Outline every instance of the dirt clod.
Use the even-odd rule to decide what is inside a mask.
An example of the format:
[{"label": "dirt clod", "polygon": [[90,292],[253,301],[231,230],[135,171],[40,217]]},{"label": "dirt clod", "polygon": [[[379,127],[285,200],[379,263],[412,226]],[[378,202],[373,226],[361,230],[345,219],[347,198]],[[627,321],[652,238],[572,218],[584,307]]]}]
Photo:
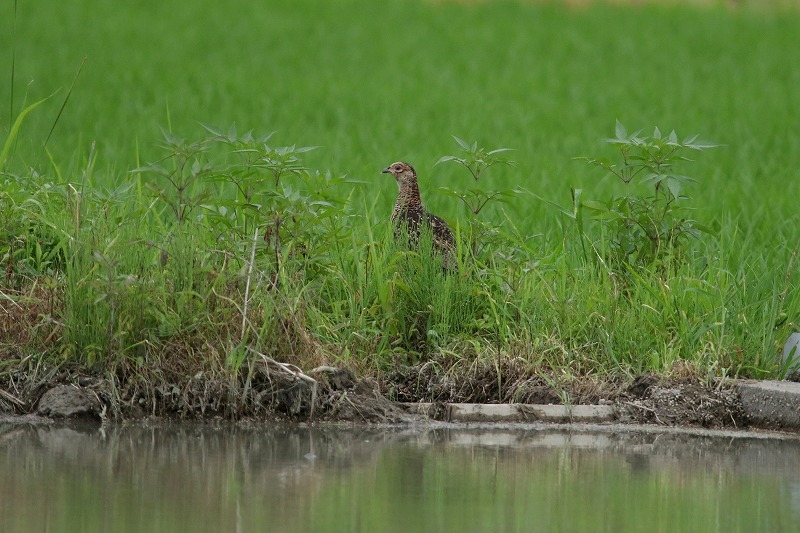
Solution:
[{"label": "dirt clod", "polygon": [[38,415],[60,418],[67,418],[86,417],[99,419],[102,407],[97,397],[90,392],[82,388],[69,385],[58,385],[44,393],[38,403],[37,411]]},{"label": "dirt clod", "polygon": [[633,387],[628,398],[622,397],[617,399],[619,417],[621,422],[653,423],[673,426],[678,425],[699,426],[711,428],[743,427],[747,423],[737,391],[731,386],[710,386],[687,380],[674,381],[666,380],[656,380],[643,393],[640,387]]},{"label": "dirt clod", "polygon": [[316,368],[309,373],[312,375],[318,375],[325,379],[332,390],[346,390],[353,387],[356,382],[356,377],[354,373],[351,369],[344,367],[321,366]]},{"label": "dirt clod", "polygon": [[628,388],[628,393],[637,398],[643,398],[649,393],[651,388],[658,383],[658,379],[656,376],[649,374],[644,374],[635,377],[633,381]]}]

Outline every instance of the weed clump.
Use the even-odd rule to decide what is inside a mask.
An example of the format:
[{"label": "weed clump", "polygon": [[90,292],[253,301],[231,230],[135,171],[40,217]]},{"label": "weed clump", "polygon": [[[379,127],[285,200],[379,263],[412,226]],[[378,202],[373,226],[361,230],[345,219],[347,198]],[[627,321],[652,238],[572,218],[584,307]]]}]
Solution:
[{"label": "weed clump", "polygon": [[680,141],[674,130],[666,137],[656,127],[650,136],[642,135],[640,131],[630,134],[618,120],[614,138],[605,139],[619,150],[622,161],[616,164],[604,159],[582,158],[591,164],[603,168],[627,186],[633,188],[637,183],[648,190],[647,194],[630,193],[604,202],[585,200],[579,205],[594,219],[602,222],[606,231],[606,240],[594,246],[607,261],[620,268],[627,264],[650,266],[656,263],[665,267],[685,260],[688,238],[698,238],[700,233],[713,234],[710,228],[690,218],[691,209],[685,204],[690,198],[685,195],[685,186],[697,180],[676,172],[676,163],[690,160],[684,155],[688,150],[699,151],[717,146],[697,140],[697,135]]},{"label": "weed clump", "polygon": [[[573,207],[559,210],[578,230],[557,236],[533,234],[514,220],[513,207],[534,197],[524,189],[486,188],[487,170],[499,166],[516,168],[504,149],[488,150],[456,138],[461,154],[442,157],[438,163],[454,162],[467,171],[472,187],[439,189],[465,206],[467,220],[455,219],[452,267],[444,269],[430,230],[422,227],[414,247],[395,241],[391,225],[371,209],[358,209],[353,199],[361,181],[308,169],[300,159],[312,147],[272,146],[272,136],[206,127],[206,138],[189,142],[165,131],[161,160],[133,169],[126,184],[110,188],[100,185],[93,151],[74,179],[64,181],[59,176],[3,174],[6,186],[0,197],[0,250],[4,267],[0,335],[4,348],[0,371],[12,376],[20,360],[44,364],[47,376],[93,374],[112,384],[104,401],[118,413],[198,413],[232,417],[271,412],[302,418],[324,410],[357,413],[362,406],[309,370],[344,366],[379,383],[362,387],[370,396],[379,389],[398,400],[568,403],[605,394],[591,387],[566,387],[572,380],[598,374],[615,377],[666,371],[685,360],[709,379],[738,375],[763,376],[777,371],[773,357],[775,340],[787,327],[793,300],[787,298],[791,267],[780,287],[763,287],[750,294],[742,273],[733,273],[721,263],[719,245],[710,229],[690,217],[690,201],[682,189],[693,179],[677,173],[676,165],[687,160],[684,153],[711,147],[691,137],[630,134],[619,124],[612,143],[620,152],[622,163],[587,158],[631,187],[644,187],[646,194],[629,193],[606,202],[585,200],[581,189],[572,190]],[[705,262],[693,261],[690,244],[706,247]]]}]

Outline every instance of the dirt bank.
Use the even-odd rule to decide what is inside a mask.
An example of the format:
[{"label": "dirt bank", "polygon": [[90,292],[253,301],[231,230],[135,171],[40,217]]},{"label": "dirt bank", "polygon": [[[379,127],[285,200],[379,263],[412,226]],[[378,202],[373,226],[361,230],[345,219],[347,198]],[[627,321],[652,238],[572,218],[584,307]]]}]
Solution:
[{"label": "dirt bank", "polygon": [[495,366],[470,364],[462,371],[436,371],[443,366],[428,363],[398,370],[389,376],[387,384],[389,396],[404,402],[551,404],[586,405],[609,405],[613,407],[618,421],[625,423],[651,423],[673,426],[696,426],[708,428],[746,428],[749,423],[742,409],[736,381],[702,381],[689,369],[680,369],[668,376],[642,375],[631,378],[600,376],[573,377],[568,379],[547,375],[530,374],[521,361],[505,360]]},{"label": "dirt bank", "polygon": [[663,376],[643,375],[630,378],[595,376],[560,378],[532,373],[528,366],[514,360],[505,360],[495,364],[446,365],[444,361],[429,361],[410,366],[400,366],[381,375],[360,378],[347,368],[320,367],[306,372],[293,366],[269,361],[252,367],[235,383],[199,374],[183,380],[147,385],[139,382],[122,380],[117,376],[93,376],[64,370],[46,379],[35,379],[28,373],[8,374],[0,383],[0,412],[6,416],[35,416],[47,418],[75,418],[102,421],[138,420],[152,417],[187,420],[320,421],[363,423],[407,423],[421,420],[420,416],[411,414],[401,404],[411,402],[451,403],[588,404],[612,406],[615,413],[616,422],[711,428],[748,428],[751,423],[742,408],[737,382],[733,380],[702,380],[687,370]]}]

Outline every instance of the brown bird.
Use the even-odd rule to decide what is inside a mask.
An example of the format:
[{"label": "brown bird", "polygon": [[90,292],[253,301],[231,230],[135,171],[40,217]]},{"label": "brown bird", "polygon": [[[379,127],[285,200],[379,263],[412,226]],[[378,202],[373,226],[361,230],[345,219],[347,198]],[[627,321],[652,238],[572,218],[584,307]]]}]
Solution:
[{"label": "brown bird", "polygon": [[394,234],[396,239],[402,238],[404,230],[408,232],[408,239],[410,244],[415,245],[418,241],[422,225],[430,228],[435,249],[443,255],[445,267],[452,268],[453,264],[452,254],[455,249],[455,238],[447,223],[441,218],[427,211],[422,204],[419,189],[417,175],[413,167],[405,162],[396,162],[382,170],[382,173],[388,173],[393,175],[397,183],[399,191],[391,218],[394,226]]}]

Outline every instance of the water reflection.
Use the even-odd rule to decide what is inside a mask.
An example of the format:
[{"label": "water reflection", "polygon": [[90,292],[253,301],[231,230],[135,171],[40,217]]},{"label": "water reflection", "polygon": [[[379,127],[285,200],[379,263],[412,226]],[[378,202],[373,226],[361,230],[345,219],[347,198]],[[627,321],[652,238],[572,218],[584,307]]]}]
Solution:
[{"label": "water reflection", "polygon": [[104,430],[0,425],[0,531],[624,531],[793,531],[800,522],[800,440],[639,432],[554,431],[545,427],[514,429],[358,429],[157,427],[114,427]]}]

